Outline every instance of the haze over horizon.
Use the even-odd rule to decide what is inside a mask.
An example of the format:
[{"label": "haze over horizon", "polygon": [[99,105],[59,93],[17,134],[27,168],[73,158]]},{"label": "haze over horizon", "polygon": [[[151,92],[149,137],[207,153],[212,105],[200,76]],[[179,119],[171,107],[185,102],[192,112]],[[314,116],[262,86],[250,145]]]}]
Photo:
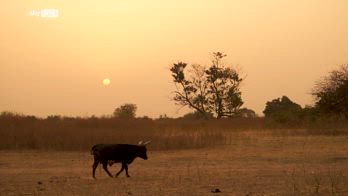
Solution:
[{"label": "haze over horizon", "polygon": [[[225,63],[239,66],[246,77],[241,89],[245,107],[252,109],[261,115],[266,102],[283,95],[287,96],[293,101],[303,106],[313,104],[310,92],[317,80],[339,65],[348,63],[348,1],[342,0],[327,1],[323,0],[285,1],[269,0],[262,1],[254,0],[230,0],[208,1],[180,0],[176,1],[162,0],[145,1],[105,0],[100,1],[92,0],[77,1],[59,0],[14,0],[0,3],[0,111],[11,111],[40,116],[57,114],[71,116],[107,115],[112,113],[115,108],[125,103],[135,103],[138,107],[137,115],[155,117],[164,114],[173,117],[180,116],[189,111],[176,106],[171,99],[174,88],[169,67],[179,61],[209,65],[212,52],[220,51],[227,54]],[[38,9],[59,9],[59,17],[55,18],[34,17],[29,15],[30,11]],[[104,78],[109,78],[110,85],[103,85]]]}]

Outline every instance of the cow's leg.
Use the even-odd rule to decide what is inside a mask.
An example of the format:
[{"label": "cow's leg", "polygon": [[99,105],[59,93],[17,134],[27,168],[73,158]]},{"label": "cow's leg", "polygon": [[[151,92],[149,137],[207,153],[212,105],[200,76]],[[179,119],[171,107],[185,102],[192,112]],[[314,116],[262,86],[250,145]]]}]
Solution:
[{"label": "cow's leg", "polygon": [[95,171],[99,163],[100,162],[96,159],[94,159],[94,162],[92,168],[92,173],[94,179],[95,177]]},{"label": "cow's leg", "polygon": [[128,166],[126,162],[124,165],[124,167],[126,171],[126,176],[129,177],[130,177],[128,173]]},{"label": "cow's leg", "polygon": [[122,166],[119,172],[117,172],[116,177],[125,169],[124,164],[122,162]]},{"label": "cow's leg", "polygon": [[109,172],[107,168],[107,163],[109,162],[105,161],[101,164],[103,164],[103,168],[110,177],[113,177],[111,173]]}]

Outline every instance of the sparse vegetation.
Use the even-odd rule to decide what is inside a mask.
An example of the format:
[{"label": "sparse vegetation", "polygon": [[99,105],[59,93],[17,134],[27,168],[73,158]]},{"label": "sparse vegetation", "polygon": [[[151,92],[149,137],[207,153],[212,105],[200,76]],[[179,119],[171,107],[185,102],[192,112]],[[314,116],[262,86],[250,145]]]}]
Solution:
[{"label": "sparse vegetation", "polygon": [[[102,169],[97,170],[98,180],[93,180],[91,176],[91,167],[94,159],[88,151],[38,151],[34,150],[6,151],[0,151],[1,193],[7,195],[21,195],[25,194],[48,195],[198,195],[210,195],[212,190],[220,189],[222,195],[344,195],[348,194],[348,183],[347,172],[348,160],[346,156],[348,145],[346,136],[313,136],[309,135],[297,136],[277,136],[270,130],[259,131],[245,130],[235,132],[231,135],[231,139],[227,145],[222,145],[201,149],[155,151],[149,144],[148,160],[144,161],[140,159],[129,165],[133,175],[130,179],[122,175],[117,178],[109,178]],[[114,164],[110,169],[110,173],[114,174],[120,170],[120,164]]]},{"label": "sparse vegetation", "polygon": [[[82,195],[161,195],[169,193],[175,195],[209,194],[218,187],[222,194],[236,195],[344,195],[348,194],[347,161],[346,155],[348,131],[345,120],[327,118],[313,121],[303,120],[297,126],[269,121],[262,117],[242,117],[205,120],[201,118],[170,118],[166,116],[158,119],[142,118],[87,117],[83,118],[75,117],[49,116],[45,119],[8,112],[3,112],[0,116],[0,171],[2,175],[0,192],[5,194]],[[130,180],[120,177],[116,179],[110,179],[99,170],[97,182],[91,179],[91,167],[93,159],[89,151],[92,145],[99,143],[135,143],[140,140],[152,140],[149,150],[148,161],[137,160],[131,167],[134,176]],[[113,174],[119,170],[119,163],[109,169]],[[157,186],[147,186],[153,183]],[[15,188],[20,184],[22,188]],[[17,177],[19,171],[21,177]]]}]

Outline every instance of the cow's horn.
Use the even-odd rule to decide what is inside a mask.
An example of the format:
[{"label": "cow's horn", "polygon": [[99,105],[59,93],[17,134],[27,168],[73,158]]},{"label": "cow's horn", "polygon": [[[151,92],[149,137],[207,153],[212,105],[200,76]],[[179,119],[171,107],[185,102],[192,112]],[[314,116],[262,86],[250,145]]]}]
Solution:
[{"label": "cow's horn", "polygon": [[138,142],[138,145],[144,145],[142,140]]},{"label": "cow's horn", "polygon": [[143,145],[147,145],[147,144],[151,143],[151,140],[148,141],[144,143],[143,144]]}]

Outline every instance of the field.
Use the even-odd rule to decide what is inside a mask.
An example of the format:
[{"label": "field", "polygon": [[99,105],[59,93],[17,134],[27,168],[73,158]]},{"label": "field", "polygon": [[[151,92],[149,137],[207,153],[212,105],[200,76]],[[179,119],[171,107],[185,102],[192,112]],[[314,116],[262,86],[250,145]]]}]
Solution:
[{"label": "field", "polygon": [[[249,130],[243,130],[230,133],[226,133],[224,142],[217,142],[211,146],[184,149],[176,148],[161,149],[158,141],[154,140],[148,150],[149,160],[136,159],[130,166],[129,171],[131,177],[127,179],[123,172],[118,178],[110,178],[99,166],[96,173],[97,181],[91,177],[91,166],[93,161],[88,149],[84,150],[78,150],[8,149],[3,148],[0,152],[0,195],[7,195],[215,195],[348,195],[348,137],[344,134],[331,135],[325,134],[312,135],[308,134],[276,134],[279,132],[295,132],[300,133],[304,130],[261,130],[257,131]],[[109,169],[114,175],[120,168],[120,164],[115,164]],[[222,193],[212,193],[219,189]]]}]

